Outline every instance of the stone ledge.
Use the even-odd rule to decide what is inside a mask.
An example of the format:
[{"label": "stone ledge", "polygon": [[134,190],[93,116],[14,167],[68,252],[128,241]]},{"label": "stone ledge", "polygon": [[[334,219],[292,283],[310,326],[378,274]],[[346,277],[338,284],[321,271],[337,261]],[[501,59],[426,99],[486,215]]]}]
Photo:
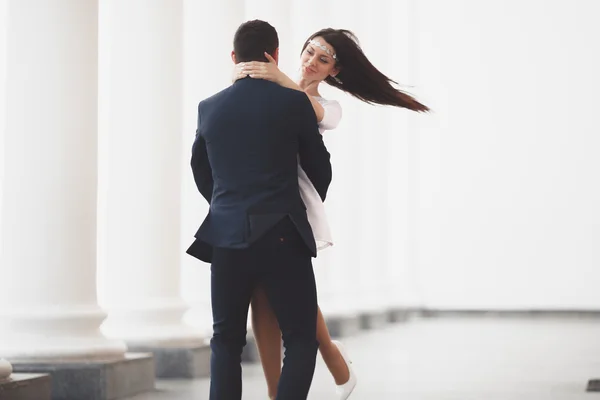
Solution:
[{"label": "stone ledge", "polygon": [[128,346],[130,351],[144,353],[152,353],[154,357],[155,369],[156,378],[166,379],[171,378],[186,378],[191,379],[195,378],[208,377],[210,374],[210,362],[211,352],[209,344],[182,345],[175,347],[154,347],[138,345],[132,345]]},{"label": "stone ledge", "polygon": [[462,318],[466,317],[483,318],[523,318],[527,319],[540,318],[552,318],[595,319],[600,318],[600,310],[556,309],[487,309],[437,309],[425,308],[418,311],[421,318],[437,318],[448,317],[453,318],[457,317]]},{"label": "stone ledge", "polygon": [[366,312],[360,314],[360,324],[361,328],[367,330],[374,329],[378,329],[383,327],[387,325],[389,321],[389,315],[387,311],[374,310]]},{"label": "stone ledge", "polygon": [[11,361],[14,372],[33,373],[45,373],[50,374],[52,381],[52,400],[114,400],[153,390],[155,379],[154,361],[151,354],[145,354],[127,353],[124,358],[108,360],[47,360],[35,362],[27,362]]},{"label": "stone ledge", "polygon": [[[360,332],[361,328],[361,321],[358,314],[344,314],[337,315],[326,315],[325,319],[331,338],[341,338],[354,335]],[[253,363],[260,363],[260,358],[259,353],[256,345],[256,341],[251,330],[249,330],[246,339],[247,343],[242,352],[242,362]]]},{"label": "stone ledge", "polygon": [[586,391],[589,392],[600,392],[600,379],[593,379],[589,380]]},{"label": "stone ledge", "polygon": [[388,322],[391,323],[399,323],[408,321],[411,317],[411,310],[410,310],[406,308],[394,308],[396,309],[392,309],[388,310]]},{"label": "stone ledge", "polygon": [[342,314],[338,315],[334,314],[324,316],[331,338],[341,338],[351,336],[357,334],[361,329],[361,323],[360,318],[358,314],[348,314],[344,315]]},{"label": "stone ledge", "polygon": [[47,374],[25,374],[13,373],[10,377],[2,380],[0,380],[0,400],[51,400],[51,377]]}]

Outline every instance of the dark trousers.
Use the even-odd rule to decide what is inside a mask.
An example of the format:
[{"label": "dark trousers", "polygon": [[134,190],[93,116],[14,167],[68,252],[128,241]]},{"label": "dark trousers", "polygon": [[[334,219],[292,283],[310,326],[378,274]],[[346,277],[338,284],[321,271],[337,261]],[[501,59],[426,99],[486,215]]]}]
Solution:
[{"label": "dark trousers", "polygon": [[278,389],[277,400],[306,400],[313,378],[318,344],[316,336],[317,300],[316,288],[310,253],[291,221],[285,218],[247,249],[231,249],[215,248],[211,268],[211,290],[213,321],[210,400],[240,400],[242,392],[241,354],[246,341],[247,315],[252,294],[257,285],[262,285],[278,320],[282,333],[285,349],[284,363]]}]

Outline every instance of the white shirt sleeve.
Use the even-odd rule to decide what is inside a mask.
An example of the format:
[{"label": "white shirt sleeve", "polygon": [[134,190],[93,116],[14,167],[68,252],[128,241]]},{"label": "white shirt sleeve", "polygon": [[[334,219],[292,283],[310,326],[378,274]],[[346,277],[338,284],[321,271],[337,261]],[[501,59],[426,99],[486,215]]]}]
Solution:
[{"label": "white shirt sleeve", "polygon": [[338,101],[332,100],[325,100],[319,103],[324,107],[324,115],[322,120],[319,124],[319,128],[326,130],[330,130],[335,129],[338,125],[342,117],[342,110],[341,106]]}]

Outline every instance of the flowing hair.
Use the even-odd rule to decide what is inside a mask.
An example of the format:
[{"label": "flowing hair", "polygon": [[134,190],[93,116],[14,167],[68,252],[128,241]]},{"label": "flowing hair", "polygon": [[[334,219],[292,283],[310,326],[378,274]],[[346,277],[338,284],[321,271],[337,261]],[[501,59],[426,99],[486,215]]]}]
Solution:
[{"label": "flowing hair", "polygon": [[302,49],[303,53],[310,40],[320,36],[335,49],[336,57],[336,67],[339,71],[336,77],[329,76],[325,79],[326,83],[352,95],[365,103],[372,104],[386,105],[404,108],[417,112],[426,112],[430,109],[410,95],[396,88],[392,84],[399,84],[383,74],[370,62],[361,49],[357,36],[349,30],[326,28],[315,33],[306,40]]}]

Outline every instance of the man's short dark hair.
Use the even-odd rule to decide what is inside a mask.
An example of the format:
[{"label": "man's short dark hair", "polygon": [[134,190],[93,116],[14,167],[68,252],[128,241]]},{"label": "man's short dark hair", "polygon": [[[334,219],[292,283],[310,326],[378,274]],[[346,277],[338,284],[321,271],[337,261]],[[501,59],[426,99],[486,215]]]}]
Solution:
[{"label": "man's short dark hair", "polygon": [[234,36],[233,46],[237,62],[256,61],[268,61],[264,55],[264,51],[273,56],[276,50],[279,46],[278,34],[275,28],[267,22],[259,20],[254,20],[246,22],[239,26]]}]

